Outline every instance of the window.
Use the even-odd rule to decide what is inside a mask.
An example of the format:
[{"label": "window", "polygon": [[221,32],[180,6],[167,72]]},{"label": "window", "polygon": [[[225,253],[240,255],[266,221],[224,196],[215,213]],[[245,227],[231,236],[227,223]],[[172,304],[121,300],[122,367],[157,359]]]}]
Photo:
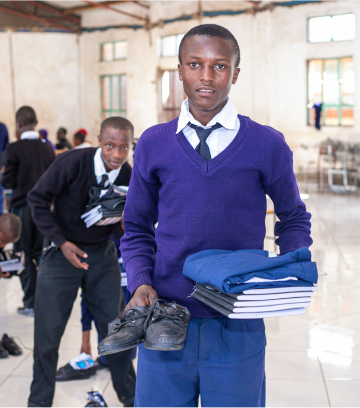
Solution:
[{"label": "window", "polygon": [[310,18],[308,20],[308,41],[313,43],[320,42],[340,41],[347,40],[351,40],[355,39],[355,18],[354,14],[344,14],[346,15],[329,16]]},{"label": "window", "polygon": [[161,122],[167,122],[172,120],[179,116],[182,102],[186,98],[181,81],[179,80],[178,71],[176,70],[172,70],[170,71],[164,71],[161,78],[161,111],[160,118]]},{"label": "window", "polygon": [[126,75],[107,75],[105,76],[101,76],[101,116],[102,120],[103,120],[111,116],[121,116],[126,117]]},{"label": "window", "polygon": [[165,36],[161,38],[161,57],[168,57],[177,56],[180,44],[181,41],[184,36],[184,34],[177,34],[179,35],[175,35]]},{"label": "window", "polygon": [[100,44],[100,61],[114,61],[124,59],[128,58],[127,57],[127,52],[128,46],[127,41],[115,41],[113,42],[108,42]]},{"label": "window", "polygon": [[354,110],[355,78],[353,58],[330,59],[321,59],[308,61],[308,124],[313,126],[315,119],[315,113],[311,106],[317,103],[322,103],[322,124],[326,126],[354,126]]}]

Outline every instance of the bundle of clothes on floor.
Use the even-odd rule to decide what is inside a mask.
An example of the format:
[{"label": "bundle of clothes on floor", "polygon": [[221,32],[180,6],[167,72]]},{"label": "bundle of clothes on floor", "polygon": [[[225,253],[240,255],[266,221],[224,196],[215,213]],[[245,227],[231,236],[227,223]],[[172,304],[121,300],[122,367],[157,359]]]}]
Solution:
[{"label": "bundle of clothes on floor", "polygon": [[207,250],[199,252],[188,257],[184,265],[183,274],[197,283],[191,296],[232,319],[251,319],[305,314],[305,308],[310,307],[312,298],[317,288],[318,273],[316,263],[311,261],[311,252],[305,247],[281,256],[262,250],[240,250],[236,251],[216,250]]}]

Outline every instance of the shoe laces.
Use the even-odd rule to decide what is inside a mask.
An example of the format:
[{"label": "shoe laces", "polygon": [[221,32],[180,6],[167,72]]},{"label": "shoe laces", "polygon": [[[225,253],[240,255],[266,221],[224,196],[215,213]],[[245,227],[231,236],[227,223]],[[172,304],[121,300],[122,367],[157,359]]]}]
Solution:
[{"label": "shoe laces", "polygon": [[[181,319],[184,315],[184,313],[189,313],[185,310],[180,310],[176,308],[176,302],[172,302],[170,305],[166,300],[159,299],[151,305],[149,309],[148,316],[144,325],[145,329],[147,328],[148,324],[158,320],[166,318],[167,319],[172,319],[174,322],[183,327],[183,320]],[[175,313],[169,313],[167,308],[172,308],[176,309]],[[153,314],[157,311],[161,312],[155,315]]]},{"label": "shoe laces", "polygon": [[144,312],[140,312],[139,310],[135,309],[131,309],[127,310],[124,310],[118,318],[119,319],[119,323],[115,323],[111,331],[112,334],[117,332],[125,325],[134,326],[137,320],[145,317],[146,319],[148,316],[148,311]]}]

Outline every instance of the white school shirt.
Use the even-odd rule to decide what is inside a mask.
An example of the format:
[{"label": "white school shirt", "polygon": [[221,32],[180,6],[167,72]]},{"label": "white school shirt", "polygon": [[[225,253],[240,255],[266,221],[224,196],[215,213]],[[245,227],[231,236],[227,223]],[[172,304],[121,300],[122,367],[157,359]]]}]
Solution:
[{"label": "white school shirt", "polygon": [[101,183],[102,179],[102,177],[105,173],[107,175],[109,179],[109,183],[110,184],[106,183],[105,187],[109,187],[107,186],[114,183],[120,172],[121,168],[107,172],[101,155],[102,149],[98,148],[95,154],[94,159],[94,166],[95,174],[97,181],[97,183]]},{"label": "white school shirt", "polygon": [[26,131],[22,133],[20,138],[21,140],[28,139],[39,139],[40,137],[39,132],[35,131]]},{"label": "white school shirt", "polygon": [[239,131],[240,127],[240,121],[238,117],[238,112],[229,97],[226,104],[220,112],[205,126],[198,122],[189,111],[189,104],[187,98],[182,104],[176,133],[183,131],[186,138],[195,150],[200,141],[199,137],[197,135],[196,130],[189,126],[188,125],[189,122],[195,125],[206,129],[218,123],[222,124],[222,127],[213,131],[208,137],[206,141],[209,147],[211,158],[213,158],[222,152],[233,140]]}]

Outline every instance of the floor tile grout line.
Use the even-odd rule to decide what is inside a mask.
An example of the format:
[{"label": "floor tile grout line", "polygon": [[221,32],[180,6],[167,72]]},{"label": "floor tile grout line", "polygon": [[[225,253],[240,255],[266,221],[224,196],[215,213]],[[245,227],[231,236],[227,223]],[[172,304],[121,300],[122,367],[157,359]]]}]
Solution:
[{"label": "floor tile grout line", "polygon": [[8,375],[0,384],[0,387],[9,379],[20,366],[20,365],[24,363],[25,359],[26,361],[27,359],[31,354],[32,356],[32,352],[30,350],[28,354],[15,368],[14,366],[14,368]]},{"label": "floor tile grout line", "polygon": [[19,290],[17,290],[17,291],[13,293],[8,297],[6,297],[1,303],[0,301],[0,306],[5,303],[10,299],[16,295],[19,294],[17,293],[21,291]]},{"label": "floor tile grout line", "polygon": [[317,358],[319,365],[319,369],[320,367],[321,374],[323,381],[324,386],[327,398],[329,407],[331,407],[331,403],[329,395],[325,378],[321,362],[320,361],[318,354],[317,353]]}]

